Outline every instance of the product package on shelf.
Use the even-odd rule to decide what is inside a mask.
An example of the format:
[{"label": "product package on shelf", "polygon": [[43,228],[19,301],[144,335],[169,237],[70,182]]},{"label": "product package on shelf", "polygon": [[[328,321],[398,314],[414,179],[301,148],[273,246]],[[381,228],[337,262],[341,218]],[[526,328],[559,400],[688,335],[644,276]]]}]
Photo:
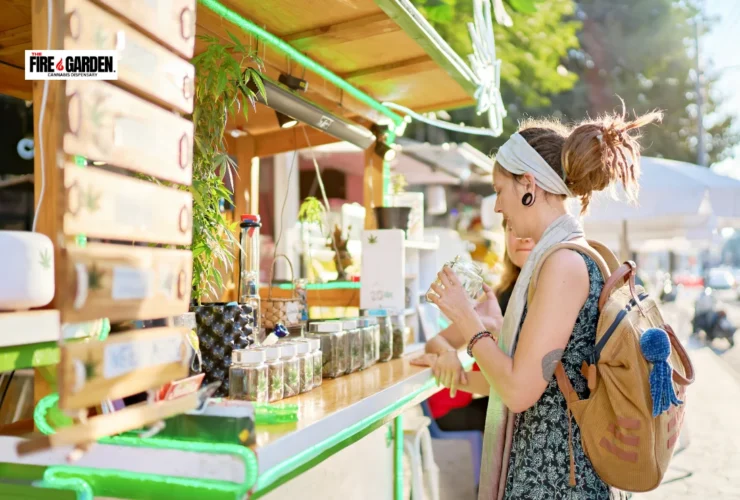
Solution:
[{"label": "product package on shelf", "polygon": [[173,417],[167,420],[165,428],[158,433],[157,437],[189,441],[196,441],[237,444],[249,446],[255,443],[255,409],[251,403],[243,401],[221,400],[215,399],[208,402],[204,409],[192,411]]}]

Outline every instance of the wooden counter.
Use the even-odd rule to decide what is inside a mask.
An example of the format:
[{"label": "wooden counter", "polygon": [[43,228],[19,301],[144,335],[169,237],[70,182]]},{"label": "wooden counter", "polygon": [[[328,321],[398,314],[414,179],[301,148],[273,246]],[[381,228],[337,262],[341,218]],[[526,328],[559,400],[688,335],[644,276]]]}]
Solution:
[{"label": "wooden counter", "polygon": [[[366,370],[335,379],[324,380],[322,386],[306,393],[280,402],[299,404],[299,422],[277,426],[260,425],[257,429],[257,442],[253,449],[257,459],[257,483],[250,489],[253,496],[261,496],[294,477],[305,472],[332,455],[339,452],[390,421],[405,410],[427,398],[438,389],[433,383],[431,369],[411,366],[408,357],[377,364]],[[142,474],[168,476],[168,480],[179,478],[195,478],[243,484],[254,472],[242,458],[227,452],[214,450],[190,451],[141,446],[125,446],[105,443],[94,446],[75,466],[93,469],[106,469],[105,473],[115,475],[114,469]],[[47,466],[65,464],[70,448],[59,448],[19,458],[14,451],[19,438],[0,436],[0,462]],[[469,364],[470,360],[464,353],[460,355],[464,363]],[[162,480],[149,475],[150,481]]]}]

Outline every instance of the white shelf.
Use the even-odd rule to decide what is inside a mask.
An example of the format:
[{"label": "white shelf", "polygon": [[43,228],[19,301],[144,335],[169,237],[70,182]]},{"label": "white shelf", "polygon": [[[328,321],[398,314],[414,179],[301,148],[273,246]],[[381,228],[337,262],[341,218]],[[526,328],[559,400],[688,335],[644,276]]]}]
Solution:
[{"label": "white shelf", "polygon": [[5,347],[46,342],[57,341],[60,335],[60,315],[58,310],[33,310],[29,311],[9,312],[0,313],[0,347]]},{"label": "white shelf", "polygon": [[404,240],[404,247],[408,249],[415,249],[429,251],[433,251],[439,249],[439,240],[436,236],[434,240],[426,240],[422,241],[412,240]]}]

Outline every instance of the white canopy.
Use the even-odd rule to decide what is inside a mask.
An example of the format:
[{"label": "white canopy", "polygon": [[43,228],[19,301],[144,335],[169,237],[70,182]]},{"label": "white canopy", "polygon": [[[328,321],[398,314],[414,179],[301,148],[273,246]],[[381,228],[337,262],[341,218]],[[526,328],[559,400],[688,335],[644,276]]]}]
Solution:
[{"label": "white canopy", "polygon": [[[642,173],[640,184],[641,188],[637,203],[630,206],[621,187],[614,193],[599,193],[595,195],[588,213],[583,219],[588,237],[600,240],[614,247],[624,246],[627,240],[632,248],[637,249],[652,241],[655,247],[655,240],[707,242],[717,228],[728,227],[740,228],[740,181],[715,173],[709,169],[691,164],[664,159],[644,157],[641,161]],[[575,213],[581,208],[575,199],[571,207]]]}]

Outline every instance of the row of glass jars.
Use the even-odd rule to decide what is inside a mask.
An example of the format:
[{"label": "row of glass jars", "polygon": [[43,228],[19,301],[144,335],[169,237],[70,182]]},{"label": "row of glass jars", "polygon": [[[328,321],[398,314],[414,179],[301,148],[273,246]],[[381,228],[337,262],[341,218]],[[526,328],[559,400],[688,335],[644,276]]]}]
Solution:
[{"label": "row of glass jars", "polygon": [[232,351],[232,362],[229,372],[229,397],[233,399],[260,402],[273,402],[307,392],[322,384],[322,355],[319,339],[301,339],[297,340],[282,341],[275,345],[254,347]]},{"label": "row of glass jars", "polygon": [[370,367],[378,362],[386,362],[393,358],[401,357],[404,349],[404,334],[395,334],[396,330],[404,332],[404,316],[391,317],[392,316],[366,316],[353,319],[333,320],[314,322],[309,325],[309,334],[310,338],[319,340],[323,357],[322,372],[324,378],[334,378]]}]

